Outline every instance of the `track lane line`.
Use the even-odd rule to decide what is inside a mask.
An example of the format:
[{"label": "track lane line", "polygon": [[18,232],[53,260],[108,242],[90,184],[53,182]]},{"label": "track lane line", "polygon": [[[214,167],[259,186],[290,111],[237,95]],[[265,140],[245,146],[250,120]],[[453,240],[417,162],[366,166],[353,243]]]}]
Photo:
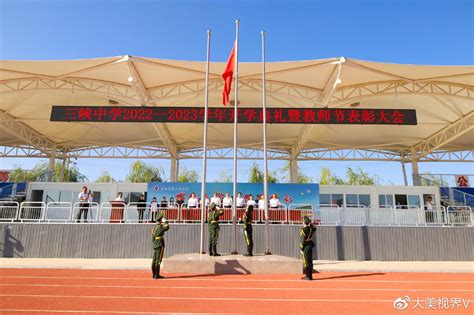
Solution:
[{"label": "track lane line", "polygon": [[388,291],[421,292],[474,292],[474,289],[467,290],[463,289],[426,289],[418,288],[414,289],[398,288],[324,288],[320,287],[302,288],[283,288],[261,287],[257,288],[253,287],[230,287],[214,286],[210,287],[200,286],[175,286],[171,287],[167,286],[143,286],[139,285],[135,286],[125,286],[95,285],[86,285],[38,284],[16,284],[0,283],[0,286],[10,287],[47,287],[70,288],[105,288],[128,289],[184,289],[195,290],[193,289],[206,290],[244,290],[248,291],[255,290],[262,290],[285,291],[291,290],[292,291]]},{"label": "track lane line", "polygon": [[[218,301],[242,301],[242,298],[229,298],[225,297],[219,298],[210,298],[200,297],[196,298],[192,297],[154,297],[132,296],[87,296],[65,295],[24,295],[4,294],[0,294],[0,297],[23,298],[45,298],[49,299],[54,298],[69,298],[92,299],[119,299],[123,300],[127,299],[142,300],[195,300]],[[348,299],[286,299],[282,298],[274,299],[250,298],[246,298],[245,301],[260,301],[283,302],[363,302],[367,303],[376,302],[393,302],[393,300],[388,300],[354,299],[356,300]]]},{"label": "track lane line", "polygon": [[[474,281],[429,280],[352,280],[322,279],[314,278],[314,281],[334,282],[363,283],[437,283],[470,284],[474,284]],[[254,279],[250,278],[246,279],[218,278],[213,277],[209,278],[199,277],[201,278],[187,278],[185,276],[182,278],[177,277],[160,279],[160,281],[216,281],[239,282],[301,282],[301,279]],[[150,280],[150,277],[136,278],[108,277],[71,277],[49,276],[0,276],[0,279],[4,278],[9,279],[65,279],[72,280],[70,279],[91,280],[127,280],[131,281],[146,280]],[[296,277],[300,277],[300,275],[295,275]]]}]

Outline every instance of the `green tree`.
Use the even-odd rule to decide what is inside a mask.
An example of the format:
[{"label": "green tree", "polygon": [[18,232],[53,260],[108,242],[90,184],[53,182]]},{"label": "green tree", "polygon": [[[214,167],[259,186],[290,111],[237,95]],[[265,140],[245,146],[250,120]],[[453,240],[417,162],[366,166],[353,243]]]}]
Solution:
[{"label": "green tree", "polygon": [[321,169],[320,178],[320,179],[319,183],[322,185],[341,185],[345,184],[343,179],[331,173],[330,169],[326,167],[325,167]]},{"label": "green tree", "polygon": [[[31,170],[25,170],[20,167],[15,167],[12,171],[10,175],[10,180],[17,183],[20,182],[43,181],[47,181],[48,177],[48,163],[39,163]],[[87,181],[87,177],[81,173],[76,166],[71,166],[64,170],[63,175],[63,182],[83,182]],[[53,180],[57,182],[61,180],[62,164],[61,162],[56,162],[54,170]]]},{"label": "green tree", "polygon": [[104,171],[96,180],[95,182],[98,183],[114,183],[117,181],[106,171]]},{"label": "green tree", "polygon": [[[298,183],[302,184],[311,183],[315,181],[314,178],[303,173],[301,169],[298,167],[297,171],[298,175]],[[290,182],[290,178],[291,166],[290,161],[286,161],[288,162],[280,169],[280,173],[283,174],[287,174],[283,176],[283,180],[286,182]]]},{"label": "green tree", "polygon": [[198,173],[194,170],[189,170],[185,167],[184,167],[179,171],[178,182],[182,182],[195,183],[199,181],[199,177]]},{"label": "green tree", "polygon": [[221,171],[219,174],[218,178],[214,181],[216,182],[225,183],[231,183],[233,180],[233,178],[230,172],[228,171]]},{"label": "green tree", "polygon": [[321,169],[320,178],[320,184],[323,185],[376,185],[379,183],[379,179],[375,176],[370,176],[368,172],[364,172],[360,167],[355,171],[349,167],[346,172],[346,179],[341,178],[331,173],[329,168],[325,167]]},{"label": "green tree", "polygon": [[370,176],[368,172],[364,172],[361,168],[359,168],[355,171],[351,168],[349,167],[346,172],[347,181],[346,182],[347,185],[371,185],[371,186],[379,184],[379,180],[377,176]]},{"label": "green tree", "polygon": [[164,169],[161,167],[156,167],[147,164],[141,161],[136,161],[131,165],[129,173],[126,178],[127,182],[135,183],[152,182],[162,182],[164,175]]},{"label": "green tree", "polygon": [[11,171],[10,176],[10,181],[15,183],[26,182],[38,181],[43,171],[39,169],[39,165],[38,164],[31,170],[27,170],[23,169],[20,167],[16,167]]},{"label": "green tree", "polygon": [[[249,183],[263,183],[264,181],[264,176],[263,171],[261,171],[256,163],[255,164],[254,162],[249,171]],[[269,172],[268,171],[267,178],[268,183],[277,183],[278,179],[275,173],[276,172]]]}]

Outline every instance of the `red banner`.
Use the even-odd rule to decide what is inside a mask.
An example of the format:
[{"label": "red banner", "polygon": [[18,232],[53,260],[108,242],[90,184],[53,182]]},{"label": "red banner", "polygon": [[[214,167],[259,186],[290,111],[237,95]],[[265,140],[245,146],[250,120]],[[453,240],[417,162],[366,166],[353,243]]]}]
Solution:
[{"label": "red banner", "polygon": [[[52,106],[51,121],[84,122],[133,122],[138,123],[149,122],[154,123],[158,122],[173,123],[204,123],[204,109],[199,107],[141,107],[119,106]],[[272,124],[335,124],[358,125],[417,125],[416,110],[398,109],[339,109],[317,108],[267,108],[267,123]],[[209,123],[234,123],[234,108],[208,108]],[[239,108],[238,113],[238,123],[263,123],[263,113],[262,108]]]}]

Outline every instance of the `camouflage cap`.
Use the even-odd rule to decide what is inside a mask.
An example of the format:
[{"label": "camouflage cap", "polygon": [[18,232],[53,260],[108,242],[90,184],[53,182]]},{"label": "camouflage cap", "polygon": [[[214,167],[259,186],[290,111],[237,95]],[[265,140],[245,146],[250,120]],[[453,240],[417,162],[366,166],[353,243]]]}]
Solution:
[{"label": "camouflage cap", "polygon": [[304,216],[303,220],[306,225],[310,224],[311,222],[311,221],[308,216]]}]

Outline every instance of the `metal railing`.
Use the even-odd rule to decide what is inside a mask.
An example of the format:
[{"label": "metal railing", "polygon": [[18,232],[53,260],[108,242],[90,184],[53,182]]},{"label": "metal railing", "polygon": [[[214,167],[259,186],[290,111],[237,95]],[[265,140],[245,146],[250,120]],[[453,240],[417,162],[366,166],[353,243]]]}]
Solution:
[{"label": "metal railing", "polygon": [[447,223],[449,224],[456,225],[465,225],[472,226],[474,223],[474,215],[470,206],[449,206],[446,210]]},{"label": "metal railing", "polygon": [[0,222],[9,221],[14,222],[17,218],[20,206],[18,202],[10,201],[0,201]]},{"label": "metal railing", "polygon": [[[419,208],[418,206],[397,206],[393,208],[389,206],[367,207],[363,206],[351,207],[342,207],[330,204],[322,204],[314,210],[311,204],[289,204],[288,206],[282,205],[276,209],[268,208],[268,221],[272,224],[300,224],[304,216],[308,216],[322,225],[389,226],[474,226],[474,214],[470,206],[460,206]],[[155,204],[134,202],[127,204],[123,202],[104,202],[100,204],[93,202],[87,203],[77,202],[72,205],[68,202],[25,202],[21,203],[6,201],[0,201],[0,222],[41,222],[52,223],[56,222],[73,223],[85,222],[92,223],[154,223],[157,213],[161,212],[168,221],[175,223],[201,223],[201,208],[189,208],[187,204],[164,207],[159,207]],[[254,209],[253,224],[263,224],[265,220],[264,210]],[[223,223],[232,223],[232,209],[223,209],[224,215],[219,219]],[[241,219],[246,208],[237,208],[236,218]],[[205,220],[207,220],[209,209],[206,210]]]},{"label": "metal railing", "polygon": [[289,224],[301,224],[303,221],[304,216],[307,216],[312,219],[316,219],[316,217],[313,210],[314,210],[312,205],[308,204],[289,204],[287,210],[287,220]]},{"label": "metal railing", "polygon": [[44,202],[25,202],[21,203],[17,219],[22,222],[26,222],[25,221],[29,222],[36,221],[38,222],[42,220],[44,215],[45,209],[46,206]]},{"label": "metal railing", "polygon": [[48,202],[46,206],[46,210],[44,220],[48,222],[66,222],[70,221],[71,217],[72,210],[73,208],[70,202]]}]

